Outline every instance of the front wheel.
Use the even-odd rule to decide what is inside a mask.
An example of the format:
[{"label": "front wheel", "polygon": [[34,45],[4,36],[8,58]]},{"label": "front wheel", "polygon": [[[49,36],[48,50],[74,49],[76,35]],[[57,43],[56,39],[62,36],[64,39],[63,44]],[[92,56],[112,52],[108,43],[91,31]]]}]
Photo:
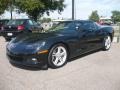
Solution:
[{"label": "front wheel", "polygon": [[104,39],[103,44],[103,48],[105,51],[110,49],[111,47],[111,43],[112,41],[110,36],[106,36]]},{"label": "front wheel", "polygon": [[58,45],[53,46],[49,53],[48,59],[48,63],[51,68],[59,68],[63,66],[67,63],[68,55],[68,53],[65,45],[61,44],[56,44]]}]

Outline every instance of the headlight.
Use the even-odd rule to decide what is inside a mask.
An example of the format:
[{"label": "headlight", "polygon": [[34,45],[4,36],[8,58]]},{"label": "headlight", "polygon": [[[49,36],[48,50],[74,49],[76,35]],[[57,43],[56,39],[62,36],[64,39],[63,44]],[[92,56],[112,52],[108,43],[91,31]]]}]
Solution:
[{"label": "headlight", "polygon": [[40,50],[41,47],[45,45],[45,42],[40,42],[38,43],[33,44],[29,45],[26,45],[26,49],[33,49],[37,51]]}]

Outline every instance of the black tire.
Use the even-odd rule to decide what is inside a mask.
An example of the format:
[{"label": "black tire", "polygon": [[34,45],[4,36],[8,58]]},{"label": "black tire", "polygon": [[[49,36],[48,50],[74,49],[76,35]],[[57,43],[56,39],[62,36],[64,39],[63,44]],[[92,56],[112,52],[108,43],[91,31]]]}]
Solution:
[{"label": "black tire", "polygon": [[[103,49],[104,51],[108,51],[111,47],[112,40],[110,36],[111,35],[109,35],[105,37],[103,41]],[[105,44],[108,43],[107,45]],[[107,40],[108,40],[108,41],[107,42]],[[110,41],[109,42],[109,40],[110,40]]]},{"label": "black tire", "polygon": [[[65,45],[60,43],[61,44],[57,44],[52,47],[49,53],[48,58],[48,66],[54,69],[59,68],[67,64],[68,55],[68,51]],[[59,47],[63,47],[66,51],[66,56],[67,54],[66,59],[63,64],[59,66],[55,65],[52,59],[52,56],[55,49]]]}]

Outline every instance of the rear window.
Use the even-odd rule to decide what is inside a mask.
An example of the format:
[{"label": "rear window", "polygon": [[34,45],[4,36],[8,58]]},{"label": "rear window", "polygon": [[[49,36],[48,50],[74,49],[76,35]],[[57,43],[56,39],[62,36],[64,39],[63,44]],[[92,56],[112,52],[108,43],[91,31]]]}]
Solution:
[{"label": "rear window", "polygon": [[25,20],[12,20],[8,22],[7,25],[20,25],[24,24]]},{"label": "rear window", "polygon": [[8,20],[1,20],[0,23],[0,25],[4,25],[8,23],[10,21]]}]

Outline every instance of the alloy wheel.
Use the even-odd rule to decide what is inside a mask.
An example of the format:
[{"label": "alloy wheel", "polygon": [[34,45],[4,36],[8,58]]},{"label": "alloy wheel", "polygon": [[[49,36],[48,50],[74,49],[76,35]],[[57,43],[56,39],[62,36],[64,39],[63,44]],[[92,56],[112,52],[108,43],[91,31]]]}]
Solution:
[{"label": "alloy wheel", "polygon": [[108,36],[105,38],[104,47],[105,45],[105,50],[109,50],[111,46],[111,38],[112,37]]},{"label": "alloy wheel", "polygon": [[58,67],[63,65],[66,61],[67,57],[67,52],[65,48],[66,47],[60,46],[56,47],[53,51],[52,56],[52,61],[54,65]]}]

